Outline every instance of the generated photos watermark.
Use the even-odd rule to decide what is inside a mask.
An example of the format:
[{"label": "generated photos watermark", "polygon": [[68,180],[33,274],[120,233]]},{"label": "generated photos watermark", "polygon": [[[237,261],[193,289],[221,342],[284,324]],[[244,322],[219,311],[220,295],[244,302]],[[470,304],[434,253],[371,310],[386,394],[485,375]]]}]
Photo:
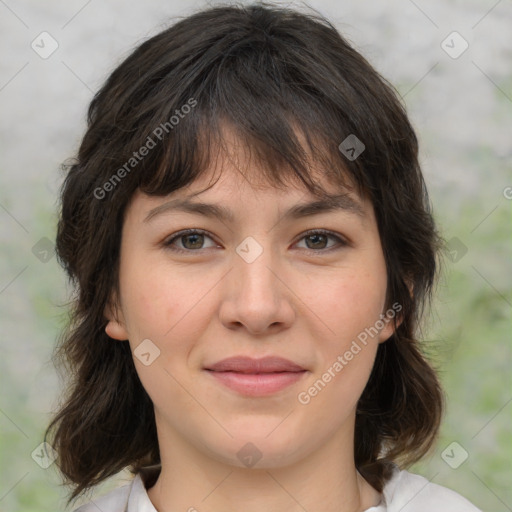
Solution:
[{"label": "generated photos watermark", "polygon": [[373,326],[366,328],[358,334],[357,338],[352,341],[350,348],[337,358],[329,368],[322,374],[321,378],[317,379],[314,384],[305,391],[301,391],[297,397],[300,404],[305,405],[310,403],[311,399],[318,395],[332,379],[342,371],[367,344],[369,339],[374,338],[402,309],[402,305],[396,302],[377,320]]},{"label": "generated photos watermark", "polygon": [[143,160],[157,144],[160,141],[175,128],[186,115],[190,113],[197,104],[197,100],[192,97],[180,108],[175,110],[175,115],[170,116],[169,120],[155,128],[151,134],[147,138],[144,144],[136,151],[134,151],[131,157],[100,187],[95,188],[93,193],[95,198],[99,200],[104,199],[109,192],[113,191],[118,184],[137,166],[139,162]]}]

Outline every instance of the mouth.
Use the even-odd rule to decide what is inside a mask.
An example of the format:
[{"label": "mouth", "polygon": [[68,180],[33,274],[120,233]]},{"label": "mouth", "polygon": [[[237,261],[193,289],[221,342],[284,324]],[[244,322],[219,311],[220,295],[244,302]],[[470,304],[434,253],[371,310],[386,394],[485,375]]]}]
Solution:
[{"label": "mouth", "polygon": [[270,395],[278,392],[301,380],[308,371],[298,364],[283,358],[275,357],[268,357],[260,359],[254,359],[243,356],[238,356],[220,361],[203,369],[211,376],[211,377],[224,386],[240,394],[253,397]]}]

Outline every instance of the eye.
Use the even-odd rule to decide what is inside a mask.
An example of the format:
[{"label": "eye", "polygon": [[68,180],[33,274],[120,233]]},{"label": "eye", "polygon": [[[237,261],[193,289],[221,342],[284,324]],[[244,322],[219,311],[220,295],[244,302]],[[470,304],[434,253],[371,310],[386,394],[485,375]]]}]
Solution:
[{"label": "eye", "polygon": [[[163,243],[166,248],[175,252],[188,253],[204,249],[203,245],[205,238],[213,241],[212,237],[204,230],[196,229],[188,229],[177,233]],[[314,252],[326,252],[336,248],[332,246],[326,247],[330,238],[337,242],[338,248],[349,245],[343,238],[329,231],[328,230],[311,230],[302,235],[299,241],[306,240],[306,250],[310,250]],[[209,247],[218,246],[215,243]]]},{"label": "eye", "polygon": [[[189,229],[180,232],[173,236],[171,238],[164,242],[164,246],[169,249],[178,252],[189,252],[196,251],[203,248],[202,245],[206,237],[212,239],[205,231],[197,229]],[[174,246],[175,240],[181,243],[183,247],[178,247]]]},{"label": "eye", "polygon": [[[329,231],[325,230],[311,230],[303,234],[301,240],[306,240],[306,249],[314,250],[316,252],[320,252],[316,249],[327,249],[321,252],[326,252],[332,249],[338,248],[349,245],[344,239],[337,235]],[[334,247],[331,245],[330,247],[326,247],[329,238],[337,241],[339,247]]]}]

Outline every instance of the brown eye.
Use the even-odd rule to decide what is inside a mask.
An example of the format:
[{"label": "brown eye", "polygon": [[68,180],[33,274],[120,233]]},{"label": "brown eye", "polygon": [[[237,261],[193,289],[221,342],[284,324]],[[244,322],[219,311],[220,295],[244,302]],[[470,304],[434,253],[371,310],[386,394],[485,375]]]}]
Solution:
[{"label": "brown eye", "polygon": [[[211,237],[201,230],[189,229],[191,230],[182,231],[173,236],[164,243],[165,247],[171,250],[179,252],[191,252],[200,250],[204,248],[203,246],[205,239],[209,239],[213,241]],[[217,244],[213,244],[211,248]]]},{"label": "brown eye", "polygon": [[[317,252],[326,252],[332,249],[334,249],[340,246],[344,246],[348,245],[347,242],[340,237],[328,231],[322,230],[311,230],[304,235],[300,240],[306,240],[306,249],[311,250]],[[327,246],[329,239],[336,240],[337,244]]]},{"label": "brown eye", "polygon": [[324,234],[312,234],[314,235],[309,235],[305,238],[307,247],[311,249],[323,249],[325,248],[327,243],[328,243],[328,236]]},{"label": "brown eye", "polygon": [[186,235],[182,235],[180,238],[181,243],[188,249],[200,249],[204,241],[204,234],[188,234]]}]

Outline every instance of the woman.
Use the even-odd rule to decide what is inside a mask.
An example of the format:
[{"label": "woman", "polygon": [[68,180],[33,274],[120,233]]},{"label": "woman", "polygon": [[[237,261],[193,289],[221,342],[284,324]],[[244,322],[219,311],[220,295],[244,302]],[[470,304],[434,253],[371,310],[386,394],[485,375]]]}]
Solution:
[{"label": "woman", "polygon": [[404,469],[427,453],[437,437],[444,399],[436,374],[422,354],[416,331],[435,279],[437,253],[440,246],[418,160],[417,138],[392,88],[326,19],[267,4],[209,8],[188,17],[143,43],[112,74],[90,105],[88,129],[64,182],[57,238],[58,258],[78,289],[72,321],[62,338],[61,355],[71,368],[70,392],[48,430],[63,475],[74,487],[71,499],[127,467],[136,475],[132,482],[78,509],[110,511],[233,510],[342,511],[477,511],[465,498]]}]

